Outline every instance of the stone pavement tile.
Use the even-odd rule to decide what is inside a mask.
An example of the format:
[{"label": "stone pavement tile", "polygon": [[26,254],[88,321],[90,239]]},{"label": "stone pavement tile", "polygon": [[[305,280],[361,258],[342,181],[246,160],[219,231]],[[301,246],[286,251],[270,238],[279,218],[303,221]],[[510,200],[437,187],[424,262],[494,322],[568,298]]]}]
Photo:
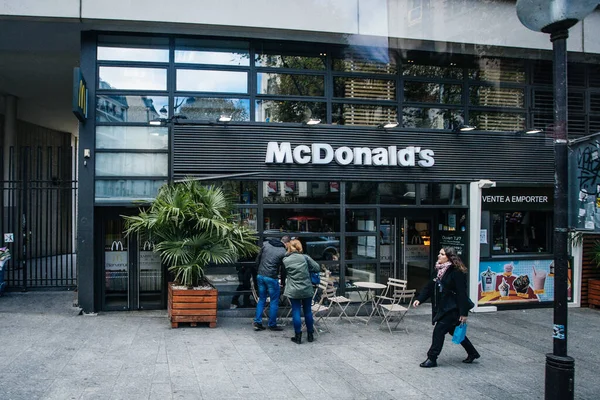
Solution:
[{"label": "stone pavement tile", "polygon": [[157,363],[155,364],[154,365],[154,370],[152,376],[152,382],[155,383],[166,383],[170,382],[170,372],[169,365],[166,363]]},{"label": "stone pavement tile", "polygon": [[273,394],[277,394],[283,398],[303,398],[302,394],[289,378],[284,371],[281,370],[274,374],[270,373],[264,374],[253,374],[256,380],[261,383],[266,397],[269,398],[273,398]]},{"label": "stone pavement tile", "polygon": [[203,397],[199,389],[195,390],[182,390],[173,388],[172,395],[172,399],[175,400],[203,400]]},{"label": "stone pavement tile", "polygon": [[150,393],[148,399],[151,400],[164,400],[171,399],[172,397],[171,387],[170,383],[153,383],[150,389]]},{"label": "stone pavement tile", "polygon": [[44,394],[44,399],[51,400],[74,399],[78,399],[84,392],[86,388],[86,383],[79,380],[75,380],[67,378],[59,378],[54,380],[47,390]]},{"label": "stone pavement tile", "polygon": [[264,392],[262,383],[258,381],[254,375],[250,374],[246,371],[242,371],[238,372],[229,372],[230,379],[232,380],[233,384],[236,388],[239,395],[245,396],[248,398],[259,398]]}]

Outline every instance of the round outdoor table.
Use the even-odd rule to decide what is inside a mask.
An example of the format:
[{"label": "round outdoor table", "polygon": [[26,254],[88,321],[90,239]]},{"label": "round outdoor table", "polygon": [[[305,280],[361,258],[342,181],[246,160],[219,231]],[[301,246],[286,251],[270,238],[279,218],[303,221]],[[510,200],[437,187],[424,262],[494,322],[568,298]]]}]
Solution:
[{"label": "round outdoor table", "polygon": [[[359,294],[361,297],[361,302],[355,314],[355,319],[359,319],[363,320],[368,323],[373,312],[376,309],[377,305],[375,298],[375,291],[385,289],[386,285],[374,282],[355,282],[352,284],[360,290],[365,290],[367,291],[364,298]],[[363,306],[366,307],[369,302],[371,303],[372,307],[372,311],[368,318],[364,318],[358,317],[360,310]]]}]

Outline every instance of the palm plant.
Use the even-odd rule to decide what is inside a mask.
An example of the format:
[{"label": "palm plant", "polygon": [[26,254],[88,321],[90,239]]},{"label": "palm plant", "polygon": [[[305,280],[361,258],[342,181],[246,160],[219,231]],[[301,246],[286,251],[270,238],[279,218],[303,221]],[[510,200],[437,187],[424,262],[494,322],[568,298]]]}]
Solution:
[{"label": "palm plant", "polygon": [[160,253],[162,262],[168,266],[169,271],[173,273],[176,283],[189,287],[195,286],[210,285],[204,274],[204,269],[210,264],[232,263],[242,256],[251,256],[258,252],[256,232],[235,222],[232,203],[219,187],[205,186],[194,180],[187,180],[179,183],[167,184],[161,187],[155,200],[148,210],[141,210],[137,216],[123,216],[126,221],[126,235],[142,232],[147,232],[154,238],[155,244],[154,250]]}]

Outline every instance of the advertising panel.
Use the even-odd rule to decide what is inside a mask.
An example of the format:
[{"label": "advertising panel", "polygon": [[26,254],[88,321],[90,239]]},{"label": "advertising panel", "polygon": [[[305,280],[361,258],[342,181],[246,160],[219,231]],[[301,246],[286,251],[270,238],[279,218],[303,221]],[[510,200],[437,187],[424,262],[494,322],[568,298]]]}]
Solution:
[{"label": "advertising panel", "polygon": [[[553,260],[541,260],[537,259],[527,260],[506,260],[480,261],[478,291],[478,305],[494,305],[536,302],[550,302],[554,300],[554,275]],[[569,296],[571,298],[571,273],[569,269],[569,280],[568,284]]]}]

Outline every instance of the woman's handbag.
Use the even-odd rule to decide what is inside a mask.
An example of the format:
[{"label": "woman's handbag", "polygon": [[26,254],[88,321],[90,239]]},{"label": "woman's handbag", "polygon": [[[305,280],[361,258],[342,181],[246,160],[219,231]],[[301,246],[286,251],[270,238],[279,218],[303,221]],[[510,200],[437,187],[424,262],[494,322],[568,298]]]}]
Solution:
[{"label": "woman's handbag", "polygon": [[456,344],[460,344],[465,339],[466,335],[467,327],[467,323],[465,322],[457,326],[456,327],[452,338],[452,342]]},{"label": "woman's handbag", "polygon": [[318,285],[320,282],[320,273],[318,272],[311,272],[310,269],[308,259],[306,255],[304,255],[304,257],[306,261],[307,267],[309,271],[310,278],[313,285]]}]

